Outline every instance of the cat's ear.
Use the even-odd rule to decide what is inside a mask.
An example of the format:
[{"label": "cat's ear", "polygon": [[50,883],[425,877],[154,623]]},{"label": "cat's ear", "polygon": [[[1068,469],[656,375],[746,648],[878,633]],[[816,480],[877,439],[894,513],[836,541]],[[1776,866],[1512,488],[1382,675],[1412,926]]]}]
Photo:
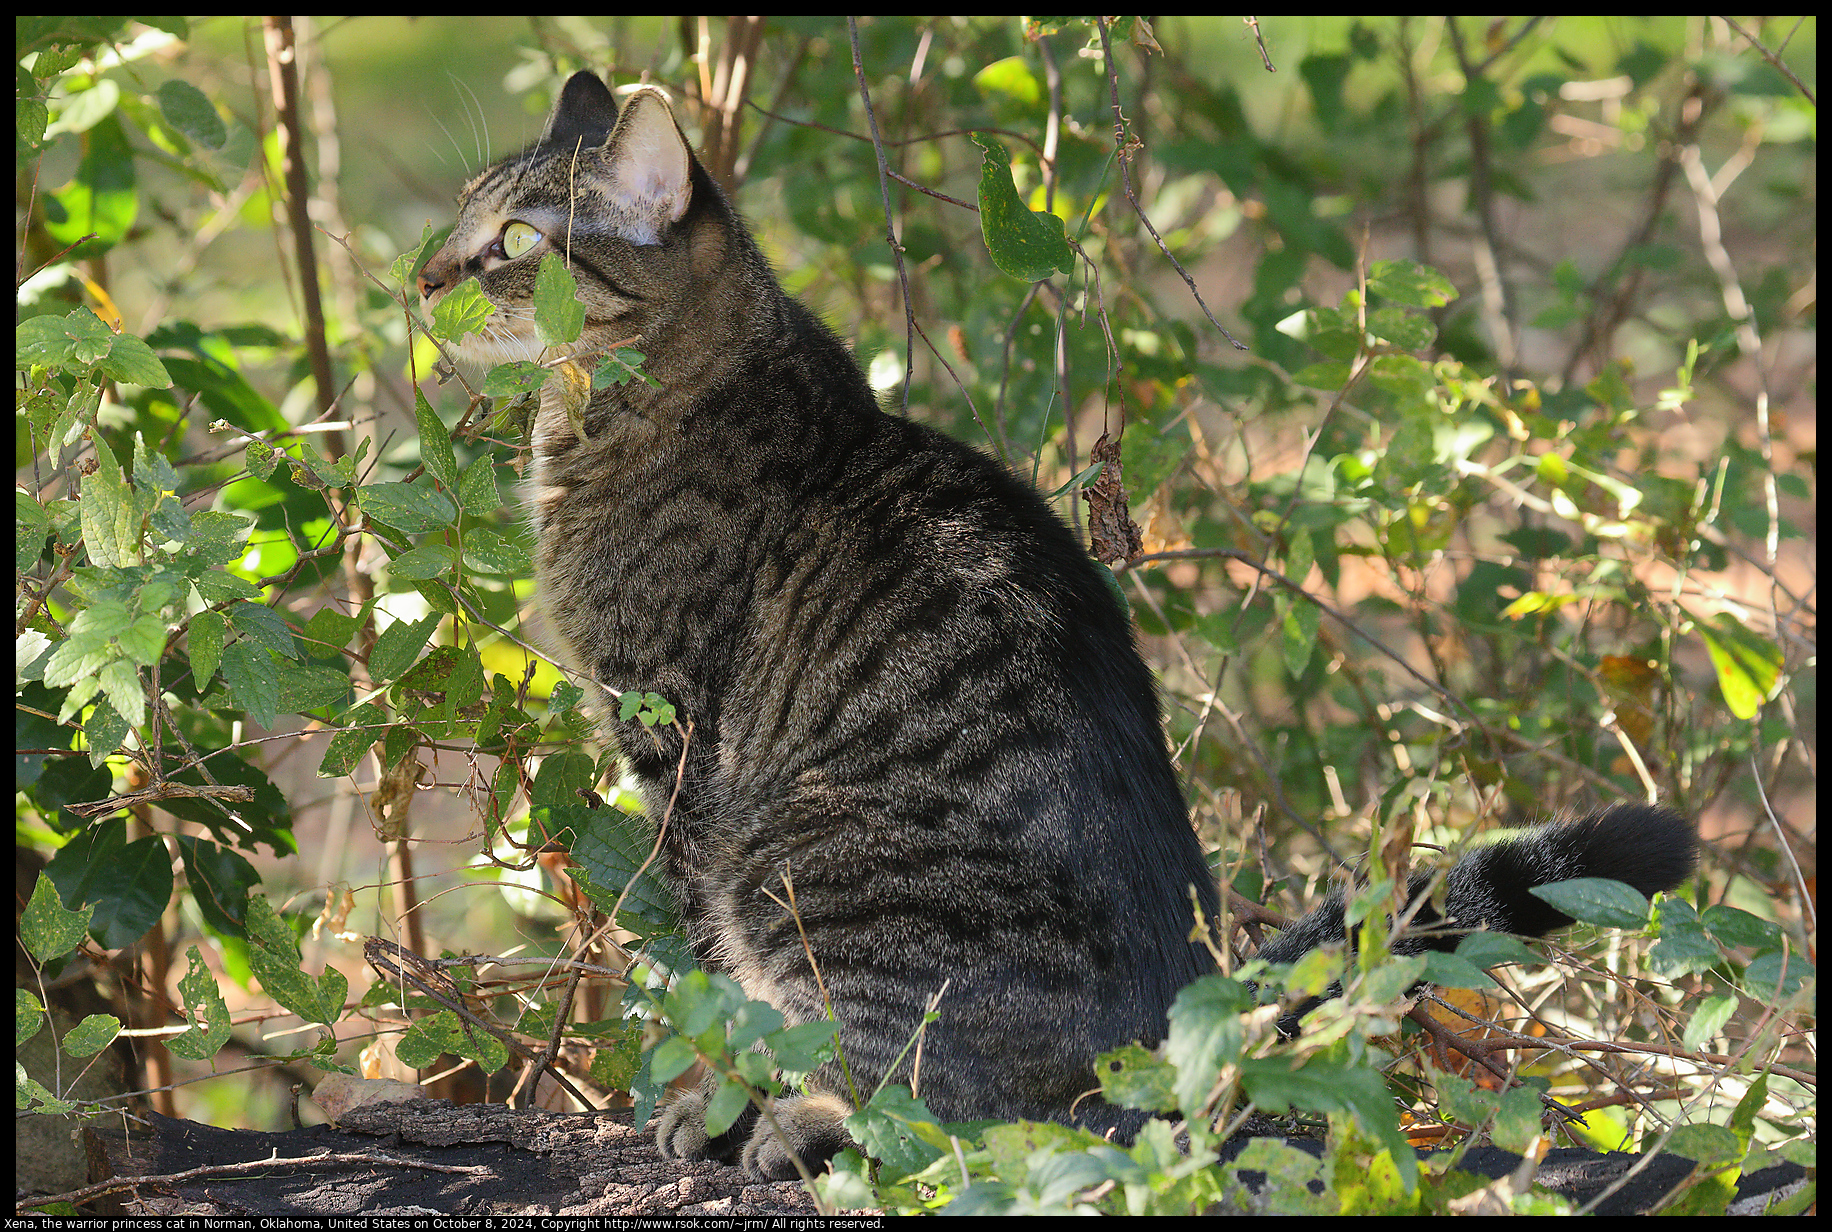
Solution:
[{"label": "cat's ear", "polygon": [[629,98],[617,129],[609,170],[612,197],[617,204],[652,226],[655,234],[684,215],[691,200],[691,152],[677,126],[665,97],[659,91],[641,90]]},{"label": "cat's ear", "polygon": [[573,74],[566,82],[549,124],[546,142],[571,146],[582,144],[588,148],[604,145],[617,123],[617,105],[613,94],[595,74],[583,71]]}]

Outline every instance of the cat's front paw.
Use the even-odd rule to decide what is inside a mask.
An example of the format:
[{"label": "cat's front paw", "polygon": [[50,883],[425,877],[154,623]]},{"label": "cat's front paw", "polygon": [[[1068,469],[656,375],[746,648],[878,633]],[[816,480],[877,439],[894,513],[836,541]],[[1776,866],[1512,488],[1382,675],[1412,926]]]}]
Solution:
[{"label": "cat's front paw", "polygon": [[[696,1090],[680,1094],[665,1105],[657,1109],[654,1120],[654,1136],[659,1153],[664,1157],[688,1160],[714,1158],[719,1154],[705,1127],[705,1097]],[[729,1150],[725,1156],[729,1162]]]},{"label": "cat's front paw", "polygon": [[773,1181],[795,1179],[801,1175],[794,1160],[798,1155],[809,1174],[819,1174],[830,1158],[853,1143],[842,1122],[853,1110],[843,1098],[825,1094],[780,1097],[773,1102],[770,1117],[760,1117],[743,1149],[742,1164],[746,1172],[756,1179]]}]

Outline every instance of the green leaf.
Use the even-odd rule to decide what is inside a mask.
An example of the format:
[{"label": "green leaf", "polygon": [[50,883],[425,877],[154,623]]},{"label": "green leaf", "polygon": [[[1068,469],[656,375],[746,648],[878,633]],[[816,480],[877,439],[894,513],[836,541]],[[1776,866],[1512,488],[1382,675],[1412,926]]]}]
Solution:
[{"label": "green leaf", "polygon": [[1404,258],[1374,261],[1369,268],[1368,291],[1400,305],[1426,309],[1444,306],[1459,297],[1454,285],[1446,276],[1436,270]]},{"label": "green leaf", "polygon": [[121,1021],[109,1014],[91,1014],[71,1028],[59,1042],[60,1050],[69,1056],[81,1058],[95,1055],[110,1044],[119,1034],[122,1028]]},{"label": "green leaf", "polygon": [[379,705],[364,703],[343,717],[343,728],[334,734],[317,772],[320,777],[336,777],[350,773],[377,741],[389,716]]},{"label": "green leaf", "polygon": [[49,516],[44,507],[31,495],[24,491],[16,489],[16,557],[21,567],[26,567],[42,553],[47,536],[52,533],[53,527]]},{"label": "green leaf", "polygon": [[138,728],[145,720],[145,697],[142,684],[132,662],[123,657],[104,664],[97,676],[101,689],[116,713],[132,728]]},{"label": "green leaf", "polygon": [[1153,1051],[1133,1043],[1103,1054],[1095,1068],[1104,1099],[1115,1105],[1158,1112],[1173,1112],[1178,1106],[1175,1085],[1178,1071],[1173,1065],[1156,1057]]},{"label": "green leaf", "polygon": [[278,714],[279,686],[273,659],[268,651],[244,639],[228,645],[222,653],[221,671],[233,697],[247,712],[249,717],[261,727],[271,729]]},{"label": "green leaf", "polygon": [[468,278],[434,305],[432,331],[435,336],[446,341],[458,341],[470,333],[481,332],[494,310],[494,306],[484,295],[476,278]]},{"label": "green leaf", "polygon": [[349,703],[351,691],[351,682],[348,671],[322,665],[302,664],[280,659],[275,662],[280,688],[279,709],[281,713],[304,714],[326,707],[341,707]]},{"label": "green leaf", "polygon": [[459,492],[460,504],[465,512],[474,516],[486,515],[501,507],[504,503],[496,484],[492,460],[486,456],[476,460],[466,470],[460,481]]},{"label": "green leaf", "polygon": [[1602,927],[1631,930],[1643,928],[1648,922],[1651,907],[1647,898],[1626,883],[1606,878],[1575,878],[1530,888],[1531,894],[1576,920]]},{"label": "green leaf", "polygon": [[1667,898],[1658,907],[1659,940],[1648,955],[1649,968],[1666,978],[1675,979],[1681,975],[1707,972],[1721,960],[1719,950],[1707,937],[1698,916],[1690,904],[1680,899]]},{"label": "green leaf", "polygon": [[82,941],[95,908],[84,907],[74,912],[67,910],[49,876],[41,869],[33,894],[19,916],[19,940],[34,961],[40,964],[73,952]]},{"label": "green leaf", "polygon": [[1740,909],[1720,904],[1708,907],[1702,914],[1702,923],[1714,938],[1725,945],[1756,947],[1779,947],[1783,933],[1779,926]]},{"label": "green leaf", "polygon": [[486,572],[514,577],[526,576],[532,568],[532,558],[528,549],[522,544],[486,528],[478,528],[466,534],[464,544],[464,554]]},{"label": "green leaf", "polygon": [[1756,955],[1741,974],[1738,984],[1747,994],[1767,1004],[1772,1004],[1778,999],[1792,996],[1816,974],[1814,964],[1799,951],[1770,950]]},{"label": "green leaf", "polygon": [[438,613],[432,613],[417,622],[397,621],[380,632],[370,656],[370,676],[378,683],[391,683],[411,667],[442,618]]},{"label": "green leaf", "polygon": [[140,562],[139,543],[140,526],[135,514],[133,494],[111,449],[97,432],[91,435],[98,466],[83,481],[79,504],[84,541],[92,560],[98,565],[118,567],[136,565]]},{"label": "green leaf", "polygon": [[298,658],[298,651],[290,630],[283,616],[270,607],[257,603],[244,602],[233,604],[228,610],[228,617],[235,627],[275,653],[290,658]]},{"label": "green leaf", "polygon": [[424,224],[421,239],[415,247],[400,255],[391,263],[389,273],[391,278],[397,285],[406,286],[431,254],[436,252],[438,248],[450,234],[450,226],[436,232],[429,222]]},{"label": "green leaf", "polygon": [[1253,996],[1239,982],[1217,975],[1207,975],[1186,987],[1178,994],[1169,1012],[1169,1033],[1164,1047],[1166,1057],[1178,1070],[1172,1090],[1178,1106],[1189,1116],[1197,1116],[1222,1067],[1237,1061],[1245,1038],[1240,1014],[1253,1006]]},{"label": "green leaf", "polygon": [[389,569],[395,576],[417,580],[428,580],[449,570],[460,560],[458,551],[445,543],[430,542],[419,545],[389,562]]},{"label": "green leaf", "polygon": [[175,78],[160,85],[158,96],[161,112],[167,122],[195,145],[211,150],[220,149],[227,139],[226,127],[215,107],[203,93],[188,82]]},{"label": "green leaf", "polygon": [[565,346],[577,340],[583,329],[585,318],[584,306],[577,301],[577,282],[557,252],[549,251],[542,256],[537,274],[534,293],[535,321],[537,331],[544,345],[551,347]]},{"label": "green leaf", "polygon": [[481,392],[488,398],[512,397],[539,390],[552,375],[552,369],[531,361],[515,361],[494,366],[486,376]]},{"label": "green leaf", "polygon": [[1039,81],[1026,60],[1020,56],[1010,56],[987,65],[974,75],[973,82],[982,92],[1003,94],[1017,102],[1030,106],[1040,105],[1046,97],[1043,83]]},{"label": "green leaf", "polygon": [[187,639],[193,672],[193,686],[201,695],[215,674],[220,663],[225,640],[227,621],[220,613],[210,610],[203,610],[194,615],[189,623]]},{"label": "green leaf", "polygon": [[347,978],[333,966],[327,965],[317,981],[300,969],[301,953],[290,926],[260,894],[248,897],[246,923],[251,968],[266,992],[279,1004],[309,1022],[317,1022],[334,1027],[342,1015],[347,989]]},{"label": "green leaf", "polygon": [[356,490],[359,508],[377,521],[408,534],[421,534],[451,526],[457,516],[456,507],[449,496],[426,485],[394,482],[367,485]]},{"label": "green leaf", "polygon": [[[251,891],[260,884],[260,876],[250,863],[237,852],[210,840],[188,834],[177,837],[177,845],[193,900],[210,928],[228,937],[241,938],[245,935],[244,923]],[[213,763],[217,776],[227,783],[244,776],[227,773],[232,766],[248,766],[238,758],[216,758]]]},{"label": "green leaf", "polygon": [[705,1106],[704,1121],[706,1132],[712,1136],[720,1135],[734,1123],[738,1117],[749,1105],[749,1096],[745,1086],[736,1080],[726,1079],[721,1083]]},{"label": "green leaf", "polygon": [[1470,989],[1485,989],[1495,987],[1497,983],[1483,969],[1460,955],[1430,951],[1423,955],[1425,962],[1423,978],[1431,984],[1443,987]]},{"label": "green leaf", "polygon": [[864,1107],[845,1119],[844,1126],[857,1142],[872,1156],[899,1175],[908,1175],[926,1167],[942,1154],[934,1140],[947,1141],[938,1119],[923,1102],[900,1085],[892,1084],[874,1094]]},{"label": "green leaf", "polygon": [[172,860],[162,838],[150,836],[125,843],[125,824],[111,818],[110,841],[91,850],[82,883],[84,899],[96,906],[89,930],[106,949],[121,949],[142,940],[170,904],[174,883]]},{"label": "green leaf", "polygon": [[186,1015],[194,1024],[183,1035],[166,1039],[165,1046],[175,1054],[187,1060],[204,1061],[214,1056],[229,1039],[231,1028],[229,1013],[213,976],[195,945],[187,949],[188,971],[178,984]]},{"label": "green leaf", "polygon": [[1695,1007],[1692,1016],[1688,1021],[1682,1037],[1682,1046],[1689,1051],[1701,1049],[1718,1036],[1738,1006],[1738,998],[1733,995],[1721,994],[1704,997]]},{"label": "green leaf", "polygon": [[639,378],[653,388],[661,388],[661,383],[640,369],[646,358],[645,354],[632,347],[620,347],[613,351],[600,356],[592,376],[591,386],[593,390],[622,385]]},{"label": "green leaf", "polygon": [[427,471],[446,489],[457,488],[458,471],[449,434],[443,422],[434,411],[419,388],[415,386],[414,390],[416,422],[419,430],[420,456]]},{"label": "green leaf", "polygon": [[122,333],[114,338],[108,354],[100,363],[101,371],[111,379],[122,383],[160,389],[170,388],[173,383],[165,368],[153,351],[141,338]]},{"label": "green leaf", "polygon": [[1775,695],[1781,685],[1784,656],[1779,645],[1748,630],[1727,611],[1694,623],[1696,629],[1704,641],[1728,709],[1737,718],[1747,720],[1754,718],[1765,701]]},{"label": "green leaf", "polygon": [[984,153],[979,188],[979,200],[983,238],[995,265],[1003,272],[1022,281],[1033,282],[1047,278],[1056,272],[1068,273],[1073,270],[1074,254],[1067,241],[1063,220],[1052,214],[1032,211],[1021,201],[1012,178],[1009,152],[1000,142],[977,134],[969,134]]},{"label": "green leaf", "polygon": [[33,994],[22,988],[15,988],[16,1049],[21,1047],[37,1034],[46,1020],[44,1007]]},{"label": "green leaf", "polygon": [[112,347],[114,334],[87,306],[61,317],[50,315],[36,316],[20,323],[16,329],[16,364],[22,368],[36,365],[83,370],[98,362]]}]

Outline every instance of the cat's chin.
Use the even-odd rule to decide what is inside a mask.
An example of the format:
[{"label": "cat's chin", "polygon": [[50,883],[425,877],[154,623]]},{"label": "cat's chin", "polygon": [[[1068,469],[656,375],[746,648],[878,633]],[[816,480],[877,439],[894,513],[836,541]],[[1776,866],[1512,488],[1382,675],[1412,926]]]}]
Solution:
[{"label": "cat's chin", "polygon": [[487,369],[498,364],[522,361],[541,362],[547,355],[546,349],[537,341],[524,339],[512,334],[499,337],[488,337],[478,334],[469,334],[453,350],[454,358],[482,369]]}]

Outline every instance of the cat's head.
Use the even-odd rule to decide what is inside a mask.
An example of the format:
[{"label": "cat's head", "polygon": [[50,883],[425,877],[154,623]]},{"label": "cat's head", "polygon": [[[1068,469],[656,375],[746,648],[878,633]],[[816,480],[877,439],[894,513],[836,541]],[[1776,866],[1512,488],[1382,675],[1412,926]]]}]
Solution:
[{"label": "cat's head", "polygon": [[679,226],[695,201],[719,197],[677,126],[665,95],[648,86],[631,94],[620,112],[611,91],[591,72],[577,72],[567,81],[542,139],[481,173],[461,190],[457,220],[445,244],[425,265],[417,283],[426,311],[468,277],[477,277],[484,294],[496,307],[483,333],[467,335],[458,350],[464,358],[485,363],[541,359],[542,346],[534,325],[533,293],[542,255],[557,252],[572,269],[586,313],[585,332],[571,350],[582,355],[637,335],[669,313],[666,307],[683,286],[682,260],[692,260]]}]

